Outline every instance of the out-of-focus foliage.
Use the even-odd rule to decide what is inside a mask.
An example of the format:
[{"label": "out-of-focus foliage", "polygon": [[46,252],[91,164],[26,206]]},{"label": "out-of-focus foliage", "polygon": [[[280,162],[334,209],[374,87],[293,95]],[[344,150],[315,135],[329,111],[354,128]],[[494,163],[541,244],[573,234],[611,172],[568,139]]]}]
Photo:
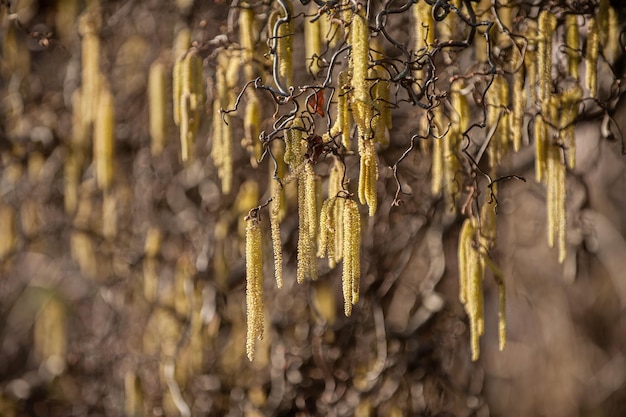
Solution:
[{"label": "out-of-focus foliage", "polygon": [[[455,2],[309,2],[284,1],[236,2],[22,1],[0,4],[0,416],[272,415],[620,416],[626,407],[626,284],[625,101],[621,100],[624,63],[623,9],[619,2]],[[251,363],[246,356],[246,233],[253,222],[263,264],[263,314],[253,314],[262,334]],[[463,216],[483,224],[463,250],[486,274],[464,294],[484,290],[484,305],[459,303],[459,279],[458,248]],[[325,203],[326,261],[309,245],[303,261],[302,223],[313,236],[319,225],[297,205],[322,206],[321,192],[337,200]],[[360,211],[360,255],[342,272],[346,249],[345,204]],[[498,353],[499,289],[506,287],[507,348]],[[282,263],[282,289],[275,288],[273,259]],[[483,345],[479,361],[472,362],[470,342]],[[301,130],[294,147],[288,144],[294,125]],[[484,328],[483,341],[469,335],[480,325]],[[520,103],[520,84],[528,98]]]}]

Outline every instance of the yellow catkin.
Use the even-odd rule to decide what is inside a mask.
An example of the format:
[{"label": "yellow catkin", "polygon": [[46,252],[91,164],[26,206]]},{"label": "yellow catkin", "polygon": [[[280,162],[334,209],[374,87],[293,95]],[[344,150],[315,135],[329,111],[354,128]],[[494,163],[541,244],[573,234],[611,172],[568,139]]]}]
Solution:
[{"label": "yellow catkin", "polygon": [[[329,198],[337,197],[343,188],[341,183],[343,175],[343,167],[339,159],[335,159],[330,172],[328,183],[328,194]],[[335,241],[329,243],[334,245],[333,253],[335,257],[331,260],[329,257],[329,267],[334,268],[335,264],[342,260],[343,256],[343,227],[337,227],[335,233]],[[345,198],[336,198],[334,205],[334,216],[336,225],[342,225],[343,223],[344,206]]]},{"label": "yellow catkin", "polygon": [[484,306],[483,291],[484,261],[477,251],[472,249],[472,255],[470,258],[470,267],[468,287],[468,315],[470,316],[471,328],[471,342],[472,360],[475,361],[479,358],[480,353],[479,338],[484,332]]},{"label": "yellow catkin", "polygon": [[298,202],[299,224],[298,252],[297,259],[297,279],[298,283],[302,283],[308,278],[313,280],[317,279],[316,246],[317,212],[315,174],[310,163],[306,163],[302,172],[298,177]]},{"label": "yellow catkin", "polygon": [[1,202],[0,203],[0,236],[3,236],[0,240],[0,261],[4,261],[14,251],[17,244],[16,225],[16,213],[14,208]]},{"label": "yellow catkin", "polygon": [[534,130],[535,152],[535,178],[537,182],[541,182],[544,178],[546,166],[546,151],[547,131],[547,127],[541,115],[540,115],[535,118]]},{"label": "yellow catkin", "polygon": [[603,47],[603,54],[609,64],[614,65],[621,53],[622,48],[620,44],[620,25],[618,13],[616,11],[613,7],[609,6],[608,9],[607,36],[606,43],[602,43]]},{"label": "yellow catkin", "polygon": [[580,52],[578,21],[577,15],[573,14],[569,14],[565,16],[565,39],[567,59],[567,75],[577,81],[579,78],[579,72]]},{"label": "yellow catkin", "polygon": [[538,60],[539,88],[539,99],[545,102],[552,89],[552,39],[556,24],[556,17],[550,11],[544,10],[539,14],[538,21],[538,31],[539,35],[537,56]]},{"label": "yellow catkin", "polygon": [[327,257],[331,268],[335,266],[335,253],[334,255],[337,224],[335,214],[335,206],[338,199],[337,197],[330,197],[323,202],[320,212],[320,224],[318,238],[318,249],[317,256],[321,258]]},{"label": "yellow catkin", "polygon": [[167,131],[166,117],[167,99],[166,101],[167,88],[165,78],[165,64],[161,61],[157,60],[151,66],[149,71],[148,84],[149,125],[151,140],[151,154],[156,157],[162,153],[165,143],[165,139]]},{"label": "yellow catkin", "polygon": [[98,34],[100,27],[100,19],[98,9],[90,9],[81,16],[78,25],[79,32],[82,36],[81,46],[82,86],[82,116],[86,124],[89,125],[95,120],[98,109],[98,94],[100,87],[100,40]]},{"label": "yellow catkin", "polygon": [[351,150],[350,138],[351,124],[351,115],[348,103],[348,93],[350,89],[350,77],[349,72],[344,70],[345,71],[340,72],[338,78],[339,87],[337,90],[338,94],[337,103],[337,114],[336,123],[341,133],[341,142],[348,152]]},{"label": "yellow catkin", "polygon": [[547,214],[547,238],[549,247],[554,247],[555,242],[555,238],[558,233],[558,201],[556,189],[558,185],[557,170],[559,156],[556,149],[551,144],[547,148],[546,174]]},{"label": "yellow catkin", "polygon": [[173,118],[175,126],[180,126],[181,120],[181,102],[182,80],[182,59],[177,59],[174,63],[172,73],[173,113]]},{"label": "yellow catkin", "polygon": [[308,234],[310,242],[309,256],[313,265],[311,265],[311,278],[316,279],[317,277],[317,267],[315,261],[315,255],[317,251],[317,236],[319,219],[318,218],[318,205],[317,184],[318,182],[312,164],[307,163],[304,168],[305,199],[306,211],[308,218],[307,220]]},{"label": "yellow catkin", "polygon": [[104,238],[110,241],[114,239],[117,234],[118,212],[118,207],[120,204],[115,193],[111,191],[104,192],[102,204],[102,234]]},{"label": "yellow catkin", "polygon": [[180,59],[180,115],[180,128],[181,158],[184,163],[191,159],[193,151],[200,120],[200,111],[203,104],[203,86],[202,61],[195,49],[192,49]]},{"label": "yellow catkin", "polygon": [[274,258],[275,279],[278,288],[282,288],[283,284],[283,270],[282,266],[283,260],[282,247],[280,235],[280,214],[283,189],[278,180],[272,180],[272,200],[269,207],[270,215],[271,236]]},{"label": "yellow catkin", "polygon": [[343,260],[342,283],[344,299],[344,312],[346,316],[350,316],[352,312],[352,305],[357,303],[359,298],[360,266],[360,245],[361,239],[360,235],[361,231],[360,216],[356,202],[352,200],[346,200],[344,204],[343,234],[344,234]]},{"label": "yellow catkin", "polygon": [[[306,21],[304,25],[305,52],[307,59],[308,68],[314,76],[318,74],[321,68],[319,64],[318,58],[321,54],[322,50],[321,33],[321,23],[322,19],[318,18],[313,21]],[[311,3],[309,10],[309,14],[316,14],[319,7]]]},{"label": "yellow catkin", "polygon": [[497,127],[489,145],[490,165],[493,168],[499,166],[503,158],[509,150],[510,146],[510,137],[508,107],[509,92],[507,80],[501,75],[496,75],[490,88],[487,93],[486,98],[488,107],[487,112],[487,125],[490,130],[497,123]]},{"label": "yellow catkin", "polygon": [[525,35],[528,40],[528,43],[526,53],[524,57],[524,67],[527,79],[526,84],[528,91],[528,105],[534,107],[537,103],[538,60],[537,59],[538,54],[537,47],[538,49],[537,34],[537,24],[533,20],[527,23]]},{"label": "yellow catkin", "polygon": [[240,9],[239,20],[239,33],[240,45],[242,49],[241,57],[244,68],[244,75],[247,81],[255,77],[254,65],[253,65],[255,50],[256,39],[255,30],[255,16],[254,12],[247,3],[243,3],[242,6],[246,6]]},{"label": "yellow catkin", "polygon": [[[350,29],[350,41],[352,48],[350,59],[350,67],[352,71],[351,83],[353,90],[352,94],[353,106],[353,114],[355,110],[355,104],[362,104],[369,103],[370,99],[370,84],[367,80],[369,56],[369,30],[368,23],[364,9],[361,9],[358,13],[354,15]],[[355,120],[359,120],[355,114]]]},{"label": "yellow catkin", "polygon": [[375,214],[377,207],[377,192],[378,166],[376,153],[373,141],[371,140],[360,139],[359,142],[360,165],[359,188],[359,199],[362,204],[368,205],[369,209],[369,216],[373,216]]},{"label": "yellow catkin", "polygon": [[[425,1],[420,1],[413,5],[413,19],[415,27],[415,33],[414,48],[415,52],[419,57],[430,51],[431,48],[435,40],[435,23],[432,14],[432,6],[428,5]],[[414,73],[415,78],[419,81],[423,81],[423,70],[416,70]]]},{"label": "yellow catkin", "polygon": [[246,217],[246,289],[247,323],[246,350],[248,358],[251,362],[254,358],[255,343],[257,338],[262,338],[264,322],[263,295],[263,274],[262,255],[262,238],[261,227],[259,219],[253,216]]},{"label": "yellow catkin", "polygon": [[590,17],[588,21],[588,29],[585,60],[586,72],[585,85],[588,90],[591,97],[595,97],[597,93],[597,69],[599,41],[598,40],[598,26],[595,18]]},{"label": "yellow catkin", "polygon": [[463,224],[460,231],[457,251],[459,270],[459,300],[464,306],[467,302],[467,288],[469,267],[468,262],[468,248],[470,248],[474,237],[474,230],[470,219],[466,219]]},{"label": "yellow catkin", "polygon": [[290,127],[286,132],[285,137],[285,145],[284,162],[287,163],[292,171],[300,165],[302,164],[304,152],[302,148],[303,124],[301,118],[295,118]]},{"label": "yellow catkin", "polygon": [[[281,24],[278,28],[276,43],[276,55],[274,59],[278,59],[278,63],[277,67],[279,80],[287,87],[292,86],[293,84],[293,57],[294,35],[293,10],[290,2],[285,2],[291,10],[290,11],[291,17],[288,21]],[[280,11],[280,15],[281,19],[285,17],[284,11]]]},{"label": "yellow catkin", "polygon": [[230,91],[230,83],[232,76],[229,66],[229,61],[240,62],[231,58],[229,51],[222,51],[217,58],[218,64],[216,69],[215,82],[217,89],[216,98],[213,105],[213,139],[211,151],[211,156],[217,169],[218,176],[221,180],[222,190],[223,194],[229,194],[232,186],[233,166],[232,123],[228,114],[224,115],[223,122],[221,110],[231,108],[230,104],[234,100]]},{"label": "yellow catkin", "polygon": [[474,248],[476,232],[476,226],[474,220],[466,219],[463,224],[459,238],[458,258],[459,260],[459,279],[460,289],[459,296],[469,317],[470,325],[470,331],[472,360],[477,360],[480,352],[479,343],[479,338],[482,334],[484,330],[483,305],[483,294],[482,290],[484,270],[484,261],[478,250]]},{"label": "yellow catkin", "polygon": [[567,167],[574,170],[576,164],[576,160],[575,156],[576,152],[576,147],[574,123],[578,116],[578,109],[582,95],[582,90],[577,84],[563,93],[561,117],[560,121],[561,129],[561,138],[567,152]]},{"label": "yellow catkin", "polygon": [[98,100],[98,111],[94,126],[94,146],[93,146],[96,176],[98,187],[103,190],[108,190],[112,185],[114,170],[113,164],[115,131],[114,97],[106,86],[102,86]]},{"label": "yellow catkin", "polygon": [[601,45],[606,45],[608,41],[609,31],[609,15],[611,7],[610,4],[610,0],[599,0],[598,5],[598,11],[596,17],[597,26],[598,30],[598,39]]},{"label": "yellow catkin", "polygon": [[[566,191],[565,187],[566,177],[566,162],[563,160],[561,147],[558,143],[554,142],[546,145],[546,167],[545,178],[547,190],[548,234],[548,246],[553,247],[556,243],[558,246],[558,258],[560,263],[564,262],[566,255]],[[559,120],[559,113],[567,110],[568,102],[571,98],[567,92],[559,96],[554,95],[550,97],[548,105],[549,109],[549,116],[552,123],[558,126]],[[572,93],[574,99],[577,98],[575,93]]]},{"label": "yellow catkin", "polygon": [[250,155],[251,164],[256,167],[258,159],[260,159],[262,150],[259,138],[261,130],[262,110],[261,102],[254,91],[248,90],[251,94],[247,94],[248,98],[245,111],[244,120],[244,138],[241,143],[243,147],[247,150]]},{"label": "yellow catkin", "polygon": [[67,316],[66,307],[56,296],[51,296],[43,304],[35,319],[33,330],[33,337],[34,355],[40,362],[43,368],[52,376],[57,376],[62,374],[66,368],[67,347],[68,343],[67,338]]},{"label": "yellow catkin", "polygon": [[144,398],[141,380],[137,374],[129,370],[125,375],[124,379],[125,395],[125,412],[128,417],[138,417],[143,416]]},{"label": "yellow catkin", "polygon": [[[444,187],[444,155],[447,144],[445,142],[443,136],[447,129],[442,108],[444,106],[437,106],[433,111],[432,128],[431,133],[435,136],[432,140],[431,171],[431,193],[434,195],[439,195],[442,191]],[[429,122],[427,118],[423,117],[422,135],[426,133],[427,128]],[[451,132],[447,132],[448,136]]]},{"label": "yellow catkin", "polygon": [[524,113],[525,104],[527,99],[525,85],[524,87],[525,75],[524,66],[522,66],[513,75],[513,80],[511,96],[512,100],[512,105],[511,112],[509,116],[509,133],[514,152],[516,152],[520,150],[522,142],[522,137]]}]

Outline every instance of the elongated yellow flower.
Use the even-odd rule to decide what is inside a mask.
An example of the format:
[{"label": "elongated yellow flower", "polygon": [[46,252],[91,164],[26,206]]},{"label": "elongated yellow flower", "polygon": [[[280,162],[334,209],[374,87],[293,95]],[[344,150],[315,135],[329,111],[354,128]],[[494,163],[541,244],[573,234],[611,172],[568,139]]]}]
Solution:
[{"label": "elongated yellow flower", "polygon": [[378,163],[373,141],[360,139],[359,142],[360,165],[359,188],[359,199],[362,204],[368,205],[369,209],[369,216],[373,216],[375,214],[377,207],[377,191],[378,169]]},{"label": "elongated yellow flower", "polygon": [[215,77],[217,89],[217,93],[213,105],[213,129],[211,155],[213,162],[217,169],[218,176],[221,180],[222,190],[223,194],[228,194],[232,186],[233,164],[232,124],[229,115],[225,115],[223,122],[221,110],[230,108],[234,100],[230,91],[232,74],[229,77],[229,65],[240,62],[232,58],[229,51],[223,51],[218,55],[216,72]]},{"label": "elongated yellow flower", "polygon": [[247,94],[248,100],[245,111],[244,122],[244,138],[241,142],[242,146],[247,150],[250,155],[251,164],[255,167],[257,166],[257,161],[261,156],[261,142],[259,138],[261,130],[261,124],[262,114],[261,103],[256,94],[253,90],[248,90]]},{"label": "elongated yellow flower", "polygon": [[503,157],[508,153],[510,146],[510,138],[508,106],[509,92],[507,80],[501,75],[496,75],[491,86],[486,95],[486,100],[488,105],[487,114],[487,125],[490,129],[497,124],[494,135],[489,145],[490,166],[493,168],[500,165]]},{"label": "elongated yellow flower", "polygon": [[585,84],[590,93],[590,97],[595,97],[597,93],[597,67],[599,43],[598,38],[598,29],[596,19],[590,16],[588,23],[588,29],[585,60],[586,72]]},{"label": "elongated yellow flower", "polygon": [[282,195],[282,187],[278,180],[272,180],[272,200],[270,203],[270,217],[271,237],[273,249],[274,259],[275,278],[278,288],[282,288],[283,282],[283,269],[282,264],[283,260],[282,247],[280,235],[280,219],[279,219],[281,207]]},{"label": "elongated yellow flower", "polygon": [[179,112],[181,152],[181,158],[183,162],[188,161],[191,157],[200,121],[200,111],[203,104],[203,80],[202,61],[195,49],[192,49],[185,55],[180,58],[179,68],[175,68],[175,77],[181,77],[173,83],[179,83],[180,95],[179,102],[180,108]]},{"label": "elongated yellow flower", "polygon": [[[306,21],[304,27],[305,51],[307,59],[307,65],[309,59],[312,62],[307,66],[313,75],[317,75],[321,68],[319,65],[318,58],[321,54],[322,50],[321,27],[322,18],[318,18],[313,21]],[[318,7],[312,3],[309,9],[309,13],[313,14],[317,13]]]},{"label": "elongated yellow flower", "polygon": [[546,157],[547,127],[542,117],[540,116],[535,118],[534,130],[535,152],[535,178],[537,182],[541,182],[543,179],[545,174],[547,157]]},{"label": "elongated yellow flower", "polygon": [[578,109],[582,96],[582,89],[577,85],[576,85],[562,93],[562,110],[560,119],[561,133],[561,137],[567,151],[567,165],[570,169],[574,169],[576,164],[576,160],[575,156],[576,152],[576,145],[574,123],[578,116]]},{"label": "elongated yellow flower", "polygon": [[519,151],[521,147],[523,126],[524,110],[527,99],[526,90],[524,85],[525,77],[524,65],[513,75],[513,81],[511,97],[512,97],[512,105],[511,114],[509,115],[510,121],[509,126],[509,133],[514,152]]},{"label": "elongated yellow flower", "polygon": [[100,40],[98,35],[101,20],[97,9],[90,9],[83,14],[79,20],[78,28],[82,38],[81,45],[82,87],[82,116],[87,126],[91,125],[94,121],[98,112],[98,96],[101,82],[100,65]]},{"label": "elongated yellow flower", "polygon": [[350,59],[350,65],[352,72],[353,99],[357,102],[368,103],[370,99],[369,84],[366,80],[368,73],[369,51],[369,30],[368,23],[364,9],[362,9],[353,17],[350,29],[350,41],[352,48]]},{"label": "elongated yellow flower", "polygon": [[150,133],[151,139],[151,154],[156,157],[162,153],[165,143],[165,137],[167,132],[166,113],[167,104],[166,97],[167,85],[166,87],[165,64],[161,61],[157,60],[150,66],[148,81],[148,94]]},{"label": "elongated yellow flower", "polygon": [[103,190],[108,190],[112,185],[114,170],[113,162],[115,142],[115,124],[114,101],[113,96],[106,86],[102,86],[100,90],[98,101],[98,111],[96,117],[94,128],[94,158],[96,169],[96,178],[99,188]]},{"label": "elongated yellow flower", "polygon": [[254,58],[256,38],[255,33],[255,15],[253,10],[249,6],[247,2],[241,5],[246,7],[240,8],[239,21],[239,34],[240,44],[243,50],[241,56],[244,69],[244,75],[247,81],[254,78],[255,74],[253,62]]},{"label": "elongated yellow flower", "polygon": [[316,280],[317,276],[316,246],[317,242],[316,233],[318,219],[317,218],[316,185],[315,174],[310,163],[305,163],[303,172],[298,177],[298,202],[299,224],[298,252],[297,259],[297,279],[298,283],[302,283],[308,278]]},{"label": "elongated yellow flower", "polygon": [[[328,244],[334,244],[333,257],[332,261],[329,256],[329,267],[334,268],[335,264],[342,260],[343,256],[343,227],[338,227],[343,224],[344,206],[345,198],[336,198],[334,205],[334,219],[337,226],[335,232],[335,241]],[[328,181],[328,197],[331,198],[337,197],[342,189],[343,167],[339,159],[335,159],[331,169]]]},{"label": "elongated yellow flower", "polygon": [[338,199],[337,197],[330,197],[323,202],[320,212],[320,224],[318,238],[318,249],[317,256],[321,258],[327,257],[331,268],[335,266],[335,243],[337,226],[335,206]]},{"label": "elongated yellow flower", "polygon": [[344,311],[346,316],[350,316],[352,311],[352,305],[357,303],[359,298],[360,268],[360,255],[361,231],[360,216],[356,202],[348,199],[344,203],[343,235],[344,235],[342,283],[344,299]]},{"label": "elongated yellow flower", "polygon": [[348,92],[350,88],[350,76],[348,71],[343,71],[339,73],[338,80],[339,85],[337,91],[338,95],[337,102],[337,115],[335,124],[339,132],[341,132],[341,142],[348,152],[351,150],[350,138],[351,124],[351,115],[348,100]]},{"label": "elongated yellow flower", "polygon": [[556,19],[553,13],[547,10],[543,10],[539,15],[538,20],[538,31],[539,35],[538,46],[538,63],[539,85],[539,97],[542,101],[546,101],[548,96],[552,90],[552,39],[556,24]]},{"label": "elongated yellow flower", "polygon": [[[277,67],[279,80],[284,83],[285,87],[293,86],[293,53],[294,37],[293,9],[290,1],[285,3],[290,9],[291,19],[281,24],[278,28],[276,43],[276,54],[274,58],[279,61]],[[281,18],[285,17],[284,10],[279,13]]]},{"label": "elongated yellow flower", "polygon": [[526,83],[528,90],[528,104],[532,107],[536,106],[537,102],[538,61],[537,59],[538,53],[537,49],[538,47],[537,24],[533,21],[527,22],[527,27],[525,31],[525,35],[528,40],[528,43],[526,53],[524,57],[524,66],[527,78]]},{"label": "elongated yellow flower", "polygon": [[303,125],[301,118],[295,118],[292,123],[290,128],[286,130],[285,139],[285,147],[284,160],[290,167],[293,171],[295,169],[303,163],[304,152],[302,147]]},{"label": "elongated yellow flower", "polygon": [[257,338],[261,339],[263,334],[264,320],[263,293],[263,275],[262,252],[262,238],[261,227],[259,219],[253,216],[246,217],[246,294],[247,316],[247,325],[246,348],[248,358],[251,362],[254,358],[255,343]]},{"label": "elongated yellow flower", "polygon": [[466,219],[462,227],[459,239],[459,266],[460,288],[460,298],[469,317],[470,325],[472,360],[477,360],[480,354],[479,337],[484,333],[483,302],[483,289],[484,261],[478,250],[474,248],[476,232],[476,227],[473,220]]}]

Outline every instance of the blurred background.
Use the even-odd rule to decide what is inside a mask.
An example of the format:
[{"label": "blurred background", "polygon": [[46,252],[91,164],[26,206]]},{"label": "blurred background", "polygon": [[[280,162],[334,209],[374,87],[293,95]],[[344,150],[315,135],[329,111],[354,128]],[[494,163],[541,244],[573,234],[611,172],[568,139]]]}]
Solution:
[{"label": "blurred background", "polygon": [[[244,215],[269,197],[270,164],[266,161],[253,168],[248,153],[238,144],[243,135],[243,115],[234,116],[234,169],[232,193],[224,195],[210,153],[216,48],[235,42],[236,4],[225,1],[49,1],[23,0],[1,3],[0,122],[0,416],[292,416],[623,416],[626,412],[626,163],[624,152],[626,105],[620,98],[624,51],[609,61],[601,54],[598,62],[599,102],[588,104],[575,127],[577,167],[567,175],[568,257],[559,265],[556,250],[546,246],[546,187],[535,182],[532,146],[505,158],[500,173],[523,176],[528,180],[499,183],[498,240],[492,255],[506,277],[508,344],[503,353],[498,351],[497,288],[489,272],[485,280],[485,333],[478,362],[470,360],[468,320],[458,297],[457,242],[463,215],[449,212],[442,198],[430,195],[430,159],[427,148],[410,153],[399,169],[407,195],[402,206],[392,207],[396,186],[391,167],[408,146],[421,110],[402,102],[395,109],[389,147],[380,150],[379,210],[372,219],[363,214],[361,299],[349,319],[344,316],[340,269],[319,261],[320,280],[296,285],[297,212],[292,198],[281,226],[285,261],[285,286],[279,291],[274,284],[268,226],[265,235],[265,332],[252,363],[246,357]],[[192,162],[181,164],[178,134],[172,122],[167,122],[162,152],[152,150],[149,127],[147,91],[149,69],[156,60],[171,71],[176,35],[186,28],[202,52],[207,95]],[[104,193],[95,178],[91,145],[76,142],[75,92],[82,82],[85,54],[81,45],[90,29],[98,33],[100,70],[114,96],[115,142],[112,183]],[[410,38],[408,14],[396,14],[388,25],[397,34]],[[533,2],[510,2],[518,16],[538,16]],[[300,82],[308,81],[303,59],[295,66]],[[294,19],[297,34],[303,31],[305,16]],[[268,127],[274,110],[271,103],[263,112]],[[358,163],[354,157],[347,168],[354,174]],[[560,11],[561,2],[543,2]],[[328,162],[319,161],[324,173]]]}]

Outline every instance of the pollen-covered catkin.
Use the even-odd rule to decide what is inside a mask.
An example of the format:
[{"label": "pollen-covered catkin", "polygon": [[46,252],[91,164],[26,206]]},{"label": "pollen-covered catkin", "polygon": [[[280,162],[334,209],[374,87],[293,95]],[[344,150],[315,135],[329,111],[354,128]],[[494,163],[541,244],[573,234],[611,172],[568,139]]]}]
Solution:
[{"label": "pollen-covered catkin", "polygon": [[[276,42],[276,54],[274,58],[277,60],[278,79],[287,87],[292,86],[293,84],[293,56],[294,34],[293,9],[289,10],[290,17],[288,18],[284,11],[279,12],[280,18],[277,22],[278,26]],[[291,2],[284,2],[290,9],[291,7]],[[286,22],[282,19],[287,19]]]},{"label": "pollen-covered catkin", "polygon": [[343,71],[339,73],[338,79],[339,85],[338,91],[337,112],[336,124],[341,132],[341,142],[348,152],[351,150],[350,138],[351,124],[351,115],[348,100],[348,93],[350,89],[350,76],[348,71]]},{"label": "pollen-covered catkin", "polygon": [[362,204],[366,204],[369,208],[368,212],[370,217],[375,214],[377,207],[377,191],[378,169],[378,163],[373,141],[364,139],[359,139],[360,168],[359,183],[359,199]]},{"label": "pollen-covered catkin", "polygon": [[269,207],[270,213],[270,220],[271,236],[274,258],[275,279],[278,288],[282,288],[283,282],[283,269],[282,265],[283,261],[282,247],[280,235],[280,218],[279,220],[282,197],[282,185],[277,179],[273,179],[271,187],[272,191],[272,200]]},{"label": "pollen-covered catkin", "polygon": [[499,74],[494,76],[493,82],[486,95],[486,100],[488,105],[487,114],[487,125],[490,129],[497,125],[495,132],[488,149],[490,158],[490,166],[493,168],[500,165],[503,157],[508,153],[510,146],[510,138],[508,106],[509,92],[507,79],[504,76]]},{"label": "pollen-covered catkin", "polygon": [[250,8],[247,2],[243,3],[239,13],[239,40],[242,50],[241,58],[244,69],[244,75],[247,80],[251,80],[255,77],[255,73],[253,63],[254,59],[256,38],[254,25],[255,17],[254,11]]},{"label": "pollen-covered catkin", "polygon": [[511,112],[509,115],[509,122],[508,126],[510,139],[513,149],[516,152],[520,150],[522,142],[523,123],[524,117],[524,111],[527,100],[527,96],[525,86],[525,80],[526,74],[525,67],[522,61],[522,57],[517,54],[514,62],[516,71],[513,75],[511,90],[511,101],[512,99]]},{"label": "pollen-covered catkin", "polygon": [[101,21],[99,14],[96,10],[88,10],[79,18],[78,27],[79,32],[82,36],[81,47],[81,56],[82,78],[81,82],[82,96],[82,116],[86,125],[90,126],[94,121],[98,112],[98,96],[101,82],[100,63],[100,40],[98,34],[100,29]]},{"label": "pollen-covered catkin", "polygon": [[244,121],[244,138],[241,142],[242,146],[247,150],[250,156],[251,165],[256,167],[261,156],[262,148],[259,138],[261,130],[262,108],[260,100],[254,91],[248,90],[247,94],[248,99],[245,110]]},{"label": "pollen-covered catkin", "polygon": [[148,84],[149,123],[151,140],[151,155],[156,156],[161,154],[165,145],[165,138],[167,131],[166,115],[167,103],[166,94],[167,89],[165,73],[165,66],[162,61],[158,60],[151,65],[149,72]]},{"label": "pollen-covered catkin", "polygon": [[174,65],[173,78],[173,89],[175,98],[174,107],[174,119],[180,129],[181,156],[182,162],[187,162],[191,157],[200,120],[200,112],[203,102],[203,85],[202,62],[196,50],[192,49],[184,55],[181,55]]},{"label": "pollen-covered catkin", "polygon": [[316,246],[317,242],[316,233],[318,218],[317,220],[316,183],[315,174],[310,163],[305,163],[303,171],[298,176],[298,202],[299,224],[298,250],[297,259],[297,279],[298,283],[303,283],[306,278],[316,280],[317,276]]},{"label": "pollen-covered catkin", "polygon": [[337,224],[335,214],[335,207],[338,197],[330,197],[323,202],[320,212],[320,224],[318,238],[318,249],[317,256],[320,258],[327,257],[331,268],[335,266],[335,254],[334,254],[336,234]]},{"label": "pollen-covered catkin", "polygon": [[111,187],[114,173],[113,161],[115,140],[115,123],[114,98],[106,85],[101,85],[98,100],[98,113],[97,111],[94,127],[94,144],[93,148],[96,171],[96,179],[99,188],[106,191]]},{"label": "pollen-covered catkin", "polygon": [[[329,242],[329,244],[334,244],[334,256],[332,261],[329,256],[329,267],[334,268],[336,263],[340,262],[343,257],[343,227],[340,227],[343,223],[344,206],[345,200],[344,198],[336,198],[334,205],[334,216],[336,225],[340,225],[336,229],[334,242]],[[338,196],[342,189],[343,166],[339,159],[335,159],[331,169],[328,181],[328,197],[333,198]]]},{"label": "pollen-covered catkin", "polygon": [[590,17],[588,23],[588,29],[585,60],[586,72],[585,84],[591,97],[595,97],[597,93],[597,72],[598,50],[599,47],[598,42],[598,30],[596,18]]},{"label": "pollen-covered catkin", "polygon": [[217,89],[216,96],[213,105],[213,132],[212,139],[211,156],[217,169],[218,176],[221,180],[222,190],[224,194],[229,194],[232,186],[233,165],[232,124],[229,120],[230,118],[228,114],[222,116],[222,109],[232,108],[234,100],[230,91],[231,83],[234,76],[233,72],[234,63],[239,61],[233,59],[229,51],[222,51],[218,56],[217,60],[218,64],[216,69],[215,80],[215,84]]},{"label": "pollen-covered catkin", "polygon": [[538,21],[538,32],[539,36],[538,45],[538,59],[539,91],[539,99],[543,102],[547,101],[548,96],[552,90],[552,39],[556,24],[556,17],[549,10],[544,10],[539,14]]},{"label": "pollen-covered catkin", "polygon": [[360,216],[356,202],[347,198],[344,203],[343,235],[344,233],[342,283],[344,299],[344,311],[346,316],[350,316],[352,312],[352,305],[358,303],[359,293],[360,271],[360,247],[361,239],[360,235],[361,231]]},{"label": "pollen-covered catkin", "polygon": [[535,143],[535,178],[537,182],[541,182],[545,176],[547,155],[546,153],[547,141],[547,127],[542,116],[538,115],[535,119],[534,124],[534,135],[533,135]]},{"label": "pollen-covered catkin", "polygon": [[[318,59],[322,52],[321,31],[321,18],[317,18],[312,21],[306,21],[304,27],[305,49],[307,60],[311,60],[310,64],[308,67],[313,75],[317,75],[321,68]],[[317,14],[318,8],[315,4],[311,4],[309,11],[310,14]]]},{"label": "pollen-covered catkin", "polygon": [[428,5],[425,1],[420,1],[413,5],[414,21],[416,26],[415,45],[416,51],[425,48],[429,48],[434,42],[435,38],[434,21],[432,13],[432,6]]},{"label": "pollen-covered catkin", "polygon": [[293,171],[303,163],[303,157],[304,153],[302,147],[303,125],[301,118],[295,118],[285,133],[285,143],[284,162],[288,164],[291,170]]},{"label": "pollen-covered catkin", "polygon": [[262,238],[260,220],[255,216],[249,215],[246,219],[246,289],[247,323],[246,350],[249,361],[254,360],[255,341],[262,338],[264,322],[263,291],[263,285],[262,244]]},{"label": "pollen-covered catkin", "polygon": [[538,53],[537,49],[538,47],[537,24],[533,20],[527,23],[525,35],[528,40],[528,43],[526,53],[524,57],[524,67],[527,79],[526,84],[528,91],[528,105],[532,107],[536,106],[537,102],[537,91],[538,69],[538,64],[537,59]]}]

